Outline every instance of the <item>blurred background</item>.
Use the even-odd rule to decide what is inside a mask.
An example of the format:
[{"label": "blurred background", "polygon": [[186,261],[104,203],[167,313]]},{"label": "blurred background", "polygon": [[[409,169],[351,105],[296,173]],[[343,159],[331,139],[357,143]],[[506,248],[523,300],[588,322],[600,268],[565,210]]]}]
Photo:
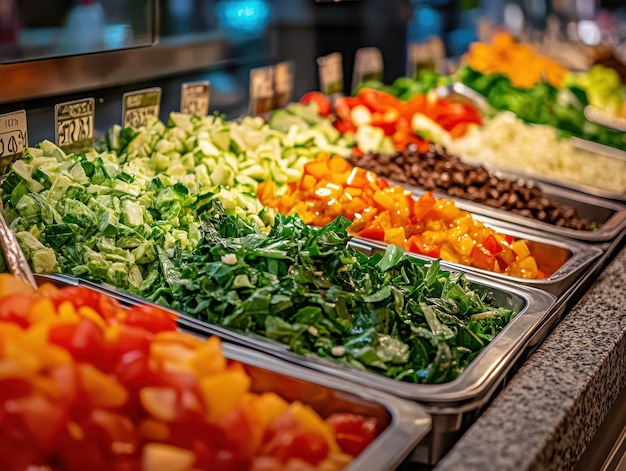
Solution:
[{"label": "blurred background", "polygon": [[[295,62],[295,97],[319,87],[316,58],[337,51],[343,54],[345,92],[349,93],[355,50],[360,47],[375,46],[382,51],[384,62],[384,80],[389,81],[406,73],[408,44],[426,42],[435,37],[442,41],[446,57],[458,59],[474,40],[487,39],[496,29],[507,29],[517,37],[545,49],[570,68],[582,69],[597,61],[626,62],[626,1],[620,0],[216,0],[0,0],[0,62],[13,65],[23,63],[50,62],[59,85],[55,88],[44,82],[46,73],[35,69],[19,69],[21,75],[12,76],[15,89],[6,87],[0,98],[0,104],[15,104],[35,95],[39,98],[76,91],[97,90],[102,102],[109,102],[129,88],[155,84],[164,87],[163,112],[178,108],[180,82],[191,79],[210,79],[212,86],[211,108],[233,116],[246,110],[249,68],[285,60]],[[64,60],[68,57],[102,52],[91,62]],[[105,110],[108,120],[116,119],[114,112]],[[40,102],[35,108],[45,107],[48,102]]]}]

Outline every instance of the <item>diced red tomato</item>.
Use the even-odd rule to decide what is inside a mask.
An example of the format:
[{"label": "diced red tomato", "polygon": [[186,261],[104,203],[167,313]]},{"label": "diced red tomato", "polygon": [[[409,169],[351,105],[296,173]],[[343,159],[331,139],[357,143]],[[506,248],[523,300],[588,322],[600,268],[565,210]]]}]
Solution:
[{"label": "diced red tomato", "polygon": [[357,95],[358,99],[373,112],[378,111],[384,113],[390,110],[396,110],[396,113],[402,107],[402,103],[394,96],[388,93],[382,91],[369,88],[362,88]]},{"label": "diced red tomato", "polygon": [[33,302],[32,296],[20,293],[14,293],[0,299],[0,322],[9,322],[24,328],[28,327],[30,324],[27,314]]},{"label": "diced red tomato", "polygon": [[314,91],[307,93],[300,99],[300,103],[303,104],[313,103],[317,106],[320,116],[329,116],[332,111],[332,106],[329,99],[325,95],[320,92]]},{"label": "diced red tomato", "polygon": [[153,333],[175,330],[177,325],[174,315],[166,311],[155,306],[147,305],[138,305],[130,308],[126,315],[126,325],[142,328],[147,331]]},{"label": "diced red tomato", "polygon": [[385,236],[384,230],[380,225],[376,224],[372,224],[363,228],[358,234],[359,236],[375,240],[384,240],[384,234]]},{"label": "diced red tomato", "polygon": [[334,428],[336,434],[338,443],[343,451],[353,456],[357,456],[375,439],[377,432],[377,422],[373,419],[351,414],[334,413],[326,421]]},{"label": "diced red tomato", "polygon": [[491,254],[496,255],[500,253],[503,249],[501,245],[494,236],[493,234],[489,234],[485,239],[482,244]]},{"label": "diced red tomato", "polygon": [[[178,331],[175,319],[164,310],[148,307],[136,307],[125,311],[101,295],[73,288],[69,291],[46,289],[44,293],[0,295],[0,307],[4,308],[0,333],[0,462],[6,471],[15,471],[46,464],[70,471],[186,471],[193,468],[226,471],[263,470],[269,463],[277,470],[308,469],[309,465],[335,469],[333,463],[347,460],[337,444],[337,433],[311,408],[302,404],[291,404],[272,393],[257,394],[250,392],[251,378],[240,363],[227,361],[222,354],[219,339],[212,338],[205,342]],[[337,174],[351,170],[346,162],[337,157],[326,161]],[[360,435],[343,437],[348,449],[356,451]],[[369,430],[363,429],[361,443],[367,442]]]}]

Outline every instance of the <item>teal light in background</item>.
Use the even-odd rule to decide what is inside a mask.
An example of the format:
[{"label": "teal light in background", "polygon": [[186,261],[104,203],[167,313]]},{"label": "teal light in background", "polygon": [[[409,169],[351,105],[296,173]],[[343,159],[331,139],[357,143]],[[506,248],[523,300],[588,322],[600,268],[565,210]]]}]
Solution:
[{"label": "teal light in background", "polygon": [[259,33],[265,29],[269,21],[270,13],[270,8],[268,0],[222,0],[216,6],[216,11],[219,23],[226,29],[244,33]]}]

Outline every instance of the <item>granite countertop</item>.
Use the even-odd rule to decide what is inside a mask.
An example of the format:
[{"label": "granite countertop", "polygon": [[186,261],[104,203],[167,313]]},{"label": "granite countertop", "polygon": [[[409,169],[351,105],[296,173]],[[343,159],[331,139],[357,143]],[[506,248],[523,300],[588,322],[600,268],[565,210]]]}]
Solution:
[{"label": "granite countertop", "polygon": [[591,287],[522,366],[506,386],[437,466],[435,471],[488,470],[567,470],[573,467],[598,429],[626,382],[626,247],[622,247]]}]

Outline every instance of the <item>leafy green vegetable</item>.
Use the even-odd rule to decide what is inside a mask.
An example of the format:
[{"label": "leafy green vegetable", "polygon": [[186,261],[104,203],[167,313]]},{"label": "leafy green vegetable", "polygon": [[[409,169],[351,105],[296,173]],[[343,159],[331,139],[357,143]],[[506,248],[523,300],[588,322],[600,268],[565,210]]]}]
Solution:
[{"label": "leafy green vegetable", "polygon": [[[219,200],[227,214],[256,219],[258,225],[263,226],[272,219],[255,196],[260,180],[274,180],[279,187],[300,177],[305,163],[316,156],[321,149],[333,148],[326,136],[331,134],[326,127],[338,134],[326,118],[317,117],[312,129],[289,129],[289,134],[274,130],[258,118],[247,117],[240,122],[227,122],[220,116],[194,117],[172,112],[167,125],[155,119],[136,131],[115,126],[107,133],[106,149],[78,155],[64,153],[51,142],[45,141],[26,150],[24,159],[13,163],[1,188],[8,222],[18,232],[23,232],[22,245],[37,272],[60,271],[96,281],[104,281],[135,292],[149,289],[158,278],[157,270],[164,270],[176,252],[192,250],[200,237],[198,215],[215,200]],[[297,108],[303,116],[311,112]],[[31,241],[42,246],[33,248]]]},{"label": "leafy green vegetable", "polygon": [[379,81],[371,80],[360,83],[354,92],[355,96],[362,88],[371,88],[383,91],[393,95],[397,97],[401,100],[406,101],[413,97],[414,95],[428,93],[438,86],[447,84],[451,82],[450,78],[439,74],[433,70],[423,69],[418,72],[417,78],[403,77],[399,77],[390,85],[386,85]]},{"label": "leafy green vegetable", "polygon": [[176,267],[164,265],[162,278],[143,294],[155,301],[210,323],[257,334],[285,343],[295,352],[302,354],[316,354],[352,367],[415,383],[439,383],[453,380],[509,321],[513,314],[510,310],[492,305],[487,301],[488,293],[479,293],[461,275],[440,270],[438,260],[428,265],[422,260],[405,256],[401,249],[391,245],[384,255],[367,256],[347,246],[349,221],[340,217],[323,228],[310,228],[297,216],[277,216],[269,233],[263,232],[254,222],[226,214],[217,202],[201,215],[203,236],[193,252],[182,253]]},{"label": "leafy green vegetable", "polygon": [[626,133],[611,129],[586,119],[584,109],[588,102],[587,95],[584,90],[572,84],[568,87],[558,89],[547,83],[540,83],[528,89],[514,87],[507,77],[496,74],[483,74],[466,66],[458,70],[458,78],[468,86],[485,96],[491,106],[498,110],[507,110],[516,114],[519,118],[528,123],[549,125],[559,130],[564,137],[575,136],[626,151]]}]

